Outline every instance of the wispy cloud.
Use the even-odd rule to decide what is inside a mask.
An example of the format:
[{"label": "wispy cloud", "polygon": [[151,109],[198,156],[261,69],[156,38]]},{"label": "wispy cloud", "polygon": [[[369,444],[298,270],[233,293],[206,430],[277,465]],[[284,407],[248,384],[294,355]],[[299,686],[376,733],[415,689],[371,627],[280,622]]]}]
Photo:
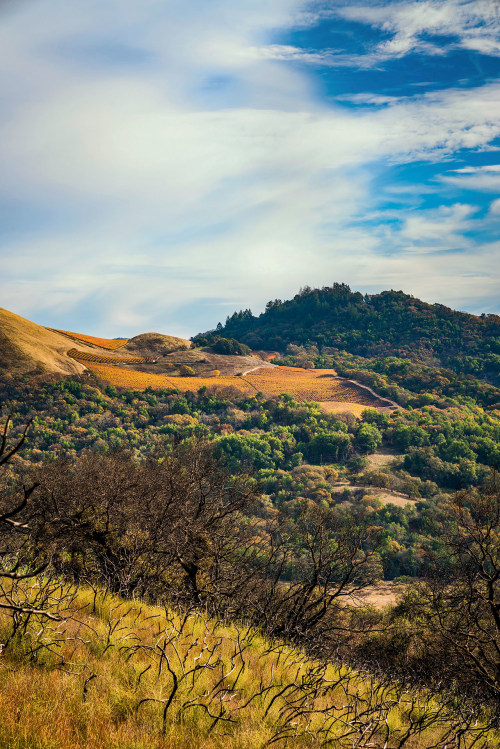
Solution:
[{"label": "wispy cloud", "polygon": [[[387,37],[378,43],[366,43],[366,48],[361,52],[339,50],[334,47],[318,50],[311,50],[285,45],[270,45],[255,51],[263,57],[279,60],[299,61],[305,64],[337,67],[356,66],[362,68],[374,67],[386,61],[416,53],[434,56],[442,56],[453,50],[460,49],[468,50],[491,56],[500,56],[500,7],[495,0],[405,0],[397,2],[379,2],[366,4],[335,2],[328,9],[319,8],[315,16],[317,24],[326,18],[340,18],[379,30]],[[314,13],[310,14],[309,22],[313,23]]]},{"label": "wispy cloud", "polygon": [[[495,1],[489,0],[425,0],[417,2],[401,2],[364,5],[347,4],[337,8],[333,11],[343,18],[370,25],[387,33],[391,37],[379,43],[372,53],[376,59],[399,57],[415,52],[422,52],[429,54],[442,55],[447,49],[460,47],[492,55],[500,55],[500,7]],[[443,36],[448,38],[443,45]]]}]

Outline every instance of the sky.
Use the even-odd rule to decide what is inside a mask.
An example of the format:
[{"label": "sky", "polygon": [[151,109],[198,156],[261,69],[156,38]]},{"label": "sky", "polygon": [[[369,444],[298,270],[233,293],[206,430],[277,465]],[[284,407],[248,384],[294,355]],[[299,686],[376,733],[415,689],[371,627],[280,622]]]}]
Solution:
[{"label": "sky", "polygon": [[241,307],[260,313],[269,299],[288,299],[304,286],[327,286],[339,281],[367,294],[397,288],[422,299],[477,313],[500,313],[500,0],[339,1],[257,0],[0,0],[0,306],[51,327],[113,337],[156,331],[188,337],[211,328]]}]

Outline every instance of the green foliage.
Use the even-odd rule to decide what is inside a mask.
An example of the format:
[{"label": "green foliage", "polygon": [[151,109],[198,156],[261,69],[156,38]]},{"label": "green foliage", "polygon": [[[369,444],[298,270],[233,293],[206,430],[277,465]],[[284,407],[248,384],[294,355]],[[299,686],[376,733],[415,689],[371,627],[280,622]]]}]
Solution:
[{"label": "green foliage", "polygon": [[[456,311],[439,304],[432,305],[398,291],[387,291],[372,296],[351,291],[347,285],[335,283],[332,287],[317,289],[303,288],[292,300],[268,302],[264,313],[255,318],[249,310],[234,313],[217,333],[239,340],[254,349],[276,349],[284,352],[288,344],[304,347],[315,345],[320,348],[322,357],[342,351],[365,357],[386,357],[382,373],[390,375],[396,371],[411,377],[414,361],[433,366],[437,360],[456,374],[485,379],[500,387],[500,318],[495,315],[476,316]],[[204,336],[210,340],[210,333]]]},{"label": "green foliage", "polygon": [[211,346],[212,351],[215,353],[225,355],[248,355],[252,353],[249,347],[232,338],[231,339],[220,337]]}]

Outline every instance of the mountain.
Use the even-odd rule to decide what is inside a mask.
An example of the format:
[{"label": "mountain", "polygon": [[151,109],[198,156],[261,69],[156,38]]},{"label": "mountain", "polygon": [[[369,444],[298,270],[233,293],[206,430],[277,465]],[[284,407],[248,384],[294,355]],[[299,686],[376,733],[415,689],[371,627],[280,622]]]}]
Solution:
[{"label": "mountain", "polygon": [[467,372],[500,384],[500,317],[492,314],[478,316],[454,310],[440,304],[429,304],[400,291],[385,291],[379,294],[367,295],[352,291],[345,283],[319,289],[304,288],[289,301],[274,300],[268,303],[264,312],[258,316],[253,316],[250,310],[236,312],[214,331],[198,335],[194,340],[212,340],[218,336],[237,339],[255,349],[276,349],[284,353],[288,344],[304,346],[315,345],[321,350],[332,349],[366,357],[398,356],[434,366],[446,366],[456,371]]}]

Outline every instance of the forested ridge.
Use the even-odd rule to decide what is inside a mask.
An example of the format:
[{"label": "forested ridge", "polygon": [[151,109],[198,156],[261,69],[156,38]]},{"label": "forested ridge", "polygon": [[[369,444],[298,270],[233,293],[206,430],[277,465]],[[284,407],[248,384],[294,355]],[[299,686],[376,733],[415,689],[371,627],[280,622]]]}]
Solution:
[{"label": "forested ridge", "polygon": [[500,385],[500,317],[491,313],[478,316],[454,310],[440,304],[429,304],[400,291],[385,291],[379,294],[367,295],[352,291],[346,284],[337,284],[319,289],[304,288],[290,300],[284,301],[278,299],[267,303],[264,313],[254,317],[249,309],[236,312],[214,331],[200,335],[210,338],[214,334],[238,340],[254,349],[275,349],[284,353],[288,344],[304,346],[316,345],[322,352],[326,348],[366,357],[397,356],[433,366],[444,366],[456,372],[483,377],[495,384]]}]

